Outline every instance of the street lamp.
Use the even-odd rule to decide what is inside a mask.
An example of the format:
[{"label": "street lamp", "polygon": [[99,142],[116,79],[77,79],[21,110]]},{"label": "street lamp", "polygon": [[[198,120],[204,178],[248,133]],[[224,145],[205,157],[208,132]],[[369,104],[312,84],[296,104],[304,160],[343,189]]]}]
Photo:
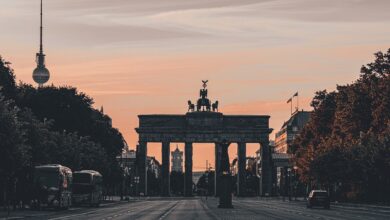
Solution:
[{"label": "street lamp", "polygon": [[262,195],[262,173],[261,166],[260,153],[258,154],[257,169],[257,173],[259,181],[259,197],[263,196]]},{"label": "street lamp", "polygon": [[208,177],[209,179],[209,174],[207,171],[205,177],[205,182],[206,186],[204,187],[206,187],[205,191],[206,201],[207,199],[209,187],[209,182]]},{"label": "street lamp", "polygon": [[294,182],[294,196],[296,201],[297,199],[297,192],[298,186],[297,171],[298,167],[297,166],[293,166]]},{"label": "street lamp", "polygon": [[138,190],[139,180],[140,182],[140,177],[139,176],[135,176],[134,179],[134,180],[136,187],[136,195],[140,196],[139,195]]},{"label": "street lamp", "polygon": [[288,173],[288,193],[289,201],[291,201],[291,168],[290,167],[287,169]]}]

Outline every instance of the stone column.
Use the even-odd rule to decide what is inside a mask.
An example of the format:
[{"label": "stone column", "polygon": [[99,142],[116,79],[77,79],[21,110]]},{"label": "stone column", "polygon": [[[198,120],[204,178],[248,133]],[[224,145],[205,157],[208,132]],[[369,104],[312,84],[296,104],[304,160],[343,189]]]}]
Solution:
[{"label": "stone column", "polygon": [[245,196],[245,192],[246,186],[245,182],[246,180],[245,170],[246,164],[246,143],[244,143],[240,142],[239,144],[238,142],[237,155],[238,168],[237,179],[237,195],[240,196]]},{"label": "stone column", "polygon": [[232,179],[230,167],[230,163],[229,159],[228,150],[230,143],[224,140],[220,143],[221,149],[220,171],[219,182],[219,203],[218,208],[233,208],[232,203]]},{"label": "stone column", "polygon": [[170,163],[170,143],[166,141],[165,141],[163,142],[162,143],[162,189],[161,194],[166,197],[170,196],[170,175],[169,171]]},{"label": "stone column", "polygon": [[193,184],[192,177],[192,173],[193,157],[192,159],[193,151],[193,147],[191,142],[186,142],[185,145],[185,178],[184,183],[185,187],[184,188],[185,196],[189,197],[192,196],[192,188]]},{"label": "stone column", "polygon": [[219,188],[220,190],[219,183],[219,179],[220,173],[218,172],[220,168],[221,151],[222,151],[221,147],[219,143],[215,143],[215,164],[214,169],[215,167],[214,184],[214,194],[215,196],[219,196]]},{"label": "stone column", "polygon": [[261,142],[261,153],[262,151],[261,158],[261,170],[262,175],[261,179],[262,183],[261,184],[262,188],[260,191],[262,192],[262,196],[271,196],[272,194],[272,169],[271,152],[269,146],[269,141],[263,141],[265,142]]},{"label": "stone column", "polygon": [[147,169],[147,142],[142,142],[140,141],[138,146],[137,149],[137,174],[139,177],[139,182],[137,188],[138,186],[138,193],[142,193],[145,195],[147,195],[147,173],[146,175]]}]

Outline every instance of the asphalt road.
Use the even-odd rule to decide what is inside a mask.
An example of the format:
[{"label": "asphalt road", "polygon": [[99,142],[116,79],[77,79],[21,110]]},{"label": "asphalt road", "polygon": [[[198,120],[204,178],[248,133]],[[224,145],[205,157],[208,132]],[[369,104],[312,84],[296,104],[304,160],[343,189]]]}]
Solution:
[{"label": "asphalt road", "polygon": [[337,205],[332,205],[330,210],[324,209],[321,207],[308,209],[305,202],[297,202],[293,201],[291,202],[272,199],[268,200],[255,198],[247,198],[243,199],[237,199],[233,200],[234,210],[221,211],[220,209],[213,209],[220,217],[223,213],[222,219],[243,219],[247,220],[252,219],[300,219],[304,220],[323,219],[328,219],[333,220],[340,219],[344,220],[361,219],[369,220],[378,219],[390,219],[390,208],[385,208],[361,206],[360,207]]},{"label": "asphalt road", "polygon": [[95,219],[106,220],[110,219],[121,220],[150,220],[154,219],[158,220],[167,219],[178,219],[182,220],[201,219],[201,220],[214,219],[201,200],[194,198],[189,199],[177,198],[179,199],[172,198],[168,199],[155,199],[132,202],[128,203],[126,202],[98,208],[89,208],[85,210],[74,213],[71,210],[66,213],[61,213],[49,216],[48,219],[55,220],[78,219],[82,220],[85,219]]},{"label": "asphalt road", "polygon": [[365,219],[369,220],[378,219],[390,219],[390,207],[366,206],[338,205],[333,205],[330,210],[319,208],[307,209],[304,202],[298,202],[294,201],[290,202],[273,199],[243,198],[237,198],[233,200],[234,209],[217,209],[218,199],[209,197],[206,201],[204,198],[192,198],[188,199],[180,198],[175,198],[163,199],[155,198],[153,199],[143,200],[132,202],[123,202],[112,204],[97,208],[73,208],[67,211],[51,212],[37,212],[24,216],[30,219],[50,219],[54,220],[93,219],[106,220],[111,219],[120,220],[124,219],[135,220],[165,220],[193,220],[197,219],[201,220],[216,219],[242,219],[246,220],[257,219],[300,219],[298,220],[327,219],[333,220],[340,219]]}]

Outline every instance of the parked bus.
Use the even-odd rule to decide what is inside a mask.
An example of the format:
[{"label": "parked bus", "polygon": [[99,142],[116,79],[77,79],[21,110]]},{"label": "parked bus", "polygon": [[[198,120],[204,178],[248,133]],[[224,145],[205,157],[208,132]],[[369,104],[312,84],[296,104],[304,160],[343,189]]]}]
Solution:
[{"label": "parked bus", "polygon": [[77,171],[73,173],[73,185],[72,192],[73,192],[72,196],[74,204],[86,204],[90,205],[99,206],[101,202],[103,197],[102,192],[102,176],[99,172],[92,170],[83,170],[81,171]]},{"label": "parked bus", "polygon": [[72,173],[70,168],[61,165],[55,164],[50,164],[48,165],[36,166],[34,172],[34,191],[35,195],[32,202],[32,207],[38,208],[45,207],[64,209],[70,208],[72,199],[71,193]]}]

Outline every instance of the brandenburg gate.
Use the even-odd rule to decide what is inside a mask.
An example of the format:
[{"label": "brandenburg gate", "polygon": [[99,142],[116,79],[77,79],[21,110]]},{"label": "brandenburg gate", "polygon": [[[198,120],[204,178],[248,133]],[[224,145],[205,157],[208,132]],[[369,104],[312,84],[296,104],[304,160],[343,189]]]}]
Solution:
[{"label": "brandenburg gate", "polygon": [[212,104],[207,97],[207,81],[203,81],[203,89],[200,90],[200,97],[195,105],[188,101],[188,112],[183,115],[174,114],[170,115],[139,115],[139,127],[135,129],[139,136],[139,143],[137,149],[137,171],[140,178],[138,191],[147,195],[147,177],[146,173],[147,143],[152,142],[162,143],[162,196],[170,196],[170,143],[175,142],[180,142],[185,143],[185,169],[184,192],[185,196],[192,196],[192,189],[193,143],[215,143],[215,192],[218,193],[218,180],[221,155],[221,143],[225,142],[232,143],[237,143],[238,168],[237,183],[237,194],[244,197],[245,183],[246,149],[246,143],[258,143],[261,147],[261,174],[260,191],[261,195],[271,195],[272,187],[272,177],[271,154],[269,146],[269,134],[273,131],[269,127],[269,120],[270,116],[262,115],[224,115],[218,111],[218,101]]}]

